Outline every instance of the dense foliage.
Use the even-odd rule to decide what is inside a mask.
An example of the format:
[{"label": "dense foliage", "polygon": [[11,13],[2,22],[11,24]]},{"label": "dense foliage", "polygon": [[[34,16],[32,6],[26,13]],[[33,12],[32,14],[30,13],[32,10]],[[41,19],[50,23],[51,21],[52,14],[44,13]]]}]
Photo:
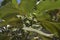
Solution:
[{"label": "dense foliage", "polygon": [[59,5],[60,1],[60,0],[21,0],[21,2],[22,3],[18,4],[17,0],[5,0],[1,3],[0,12],[0,40],[60,40],[60,3]]}]

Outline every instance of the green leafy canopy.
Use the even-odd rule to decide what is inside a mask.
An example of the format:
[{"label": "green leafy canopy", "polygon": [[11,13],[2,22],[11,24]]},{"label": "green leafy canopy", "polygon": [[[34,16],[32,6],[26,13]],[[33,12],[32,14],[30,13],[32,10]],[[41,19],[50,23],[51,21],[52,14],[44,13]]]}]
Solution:
[{"label": "green leafy canopy", "polygon": [[[59,26],[60,26],[60,23],[57,23],[57,22],[50,22],[50,21],[45,20],[49,17],[46,17],[47,15],[44,15],[44,12],[45,10],[59,9],[60,8],[60,0],[57,1],[56,2],[53,2],[49,0],[43,1],[37,5],[36,5],[36,0],[21,0],[21,3],[19,4],[17,3],[17,0],[6,0],[5,2],[8,2],[1,7],[0,9],[0,19],[5,19],[6,20],[6,22],[0,23],[0,26],[7,24],[14,21],[17,21],[18,19],[15,18],[14,16],[16,15],[16,13],[21,14],[21,15],[28,15],[29,16],[31,12],[31,14],[36,13],[36,17],[37,17],[37,19],[40,21],[44,28],[46,28],[47,30],[50,31],[51,33],[54,34],[55,36],[60,37],[60,34],[59,35],[60,27]],[[49,38],[47,38],[45,36],[41,36],[43,38],[43,40],[51,40]],[[35,6],[37,7],[37,10],[33,10],[33,9]],[[40,32],[37,30],[37,34],[39,32],[39,34],[41,35]],[[10,15],[8,16],[8,18],[4,16]],[[13,14],[13,16],[12,15]],[[3,2],[4,3],[4,2]],[[30,29],[30,28],[29,28]],[[27,29],[28,30],[28,29]],[[31,30],[30,31],[31,31]],[[35,31],[36,32],[36,31]]]}]

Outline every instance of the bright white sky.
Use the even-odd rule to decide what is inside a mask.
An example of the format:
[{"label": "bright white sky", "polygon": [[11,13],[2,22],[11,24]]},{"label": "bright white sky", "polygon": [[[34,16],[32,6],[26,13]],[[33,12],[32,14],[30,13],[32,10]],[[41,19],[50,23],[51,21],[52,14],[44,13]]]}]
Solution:
[{"label": "bright white sky", "polygon": [[[17,0],[18,4],[20,3],[20,0]],[[3,0],[0,0],[1,3]]]},{"label": "bright white sky", "polygon": [[22,1],[21,0],[17,0],[18,4]]},{"label": "bright white sky", "polygon": [[3,0],[0,0],[1,3]]}]

